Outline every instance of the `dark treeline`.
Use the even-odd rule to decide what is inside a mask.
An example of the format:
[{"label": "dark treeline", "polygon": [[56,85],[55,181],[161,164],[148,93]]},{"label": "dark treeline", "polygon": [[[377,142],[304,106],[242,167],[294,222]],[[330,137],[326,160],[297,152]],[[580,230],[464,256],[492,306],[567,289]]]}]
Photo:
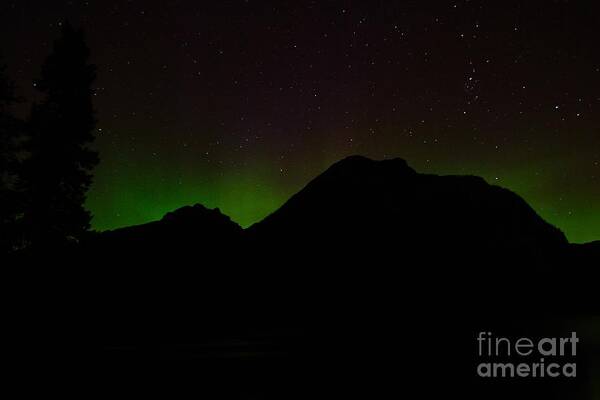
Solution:
[{"label": "dark treeline", "polygon": [[92,102],[92,84],[95,79],[95,66],[89,63],[89,50],[85,43],[83,32],[75,29],[68,23],[64,23],[61,36],[56,40],[52,51],[42,66],[40,76],[33,84],[42,95],[42,100],[32,105],[29,115],[24,120],[14,115],[13,106],[24,100],[17,96],[15,85],[5,73],[4,65],[0,70],[0,161],[1,181],[0,196],[1,228],[0,251],[4,254],[20,250],[60,246],[80,240],[90,226],[91,214],[83,207],[86,193],[91,183],[91,171],[98,162],[98,155],[88,147],[94,139],[93,133],[96,122]]}]

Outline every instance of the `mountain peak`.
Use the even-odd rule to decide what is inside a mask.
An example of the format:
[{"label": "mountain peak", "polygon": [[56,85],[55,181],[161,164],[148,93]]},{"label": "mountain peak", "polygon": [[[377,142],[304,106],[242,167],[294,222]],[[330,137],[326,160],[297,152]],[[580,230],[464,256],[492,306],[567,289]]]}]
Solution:
[{"label": "mountain peak", "polygon": [[346,174],[367,173],[380,173],[384,171],[393,172],[402,172],[410,174],[414,174],[416,173],[403,158],[396,158],[380,160],[374,160],[364,156],[358,155],[351,155],[335,163],[322,174],[324,175],[341,172]]},{"label": "mountain peak", "polygon": [[567,243],[563,233],[544,221],[524,200],[511,191],[486,183],[482,178],[471,176],[442,176],[416,173],[404,159],[398,158],[377,161],[361,156],[350,156],[334,164],[295,195],[278,210],[252,227],[251,231],[273,237],[295,238],[303,242],[312,241],[330,242],[334,238],[339,242],[361,244],[370,240],[378,242],[391,241],[407,248],[429,244],[460,247],[469,243],[482,249],[496,249],[519,248],[534,251],[540,246],[561,246]]},{"label": "mountain peak", "polygon": [[224,222],[232,223],[229,217],[222,213],[219,208],[210,209],[198,203],[192,206],[185,206],[168,213],[164,215],[161,221],[169,223],[170,222],[174,222],[185,221],[186,223],[195,222],[218,221],[220,220]]}]

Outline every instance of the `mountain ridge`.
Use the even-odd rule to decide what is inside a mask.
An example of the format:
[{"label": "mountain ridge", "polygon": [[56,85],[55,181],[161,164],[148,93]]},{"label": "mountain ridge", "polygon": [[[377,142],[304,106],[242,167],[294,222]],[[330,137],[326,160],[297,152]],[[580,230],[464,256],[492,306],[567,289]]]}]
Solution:
[{"label": "mountain ridge", "polygon": [[108,248],[123,254],[165,255],[176,253],[192,255],[195,250],[201,249],[206,257],[229,259],[243,253],[256,259],[267,258],[267,263],[274,263],[275,254],[285,258],[285,252],[296,254],[294,262],[298,263],[316,257],[337,262],[349,261],[353,257],[366,260],[370,257],[381,261],[396,258],[399,250],[405,258],[432,264],[443,262],[466,262],[474,265],[482,260],[499,265],[551,265],[563,263],[570,258],[584,264],[595,253],[599,243],[579,246],[570,243],[560,230],[547,222],[521,197],[509,190],[486,182],[483,178],[470,175],[439,175],[418,173],[401,158],[374,160],[361,156],[350,156],[333,164],[293,195],[278,209],[260,221],[244,229],[216,208],[211,210],[200,204],[183,207],[168,213],[160,220],[92,235],[83,245],[84,251],[104,253]]},{"label": "mountain ridge", "polygon": [[[282,206],[259,221],[245,228],[240,228],[244,234],[255,232],[274,218],[294,205],[305,192],[318,185],[327,185],[340,179],[356,181],[371,179],[376,175],[380,175],[380,180],[397,178],[403,180],[403,184],[418,177],[422,177],[430,180],[439,178],[447,180],[452,180],[458,184],[480,189],[485,188],[498,196],[511,197],[523,210],[527,209],[531,217],[553,228],[556,236],[560,236],[567,241],[562,231],[546,221],[521,197],[508,189],[486,182],[482,177],[471,175],[445,175],[423,174],[416,172],[403,158],[396,158],[381,160],[373,160],[360,155],[352,155],[333,164],[321,174],[310,181],[300,190],[289,198]],[[155,225],[159,223],[164,224],[167,220],[172,224],[182,223],[188,226],[188,220],[193,219],[198,223],[202,223],[202,217],[210,215],[207,211],[215,211],[225,217],[222,221],[225,225],[229,222],[238,227],[240,226],[228,216],[224,214],[217,208],[211,210],[198,203],[192,206],[185,206],[167,213],[159,220],[137,225],[118,228],[101,232],[100,235],[113,235],[117,233],[138,229],[142,227]],[[204,209],[206,212],[193,215],[190,210]]]},{"label": "mountain ridge", "polygon": [[[477,398],[532,398],[522,395],[522,387],[506,383],[507,395],[493,388],[473,386],[475,332],[500,332],[507,336],[545,335],[563,328],[567,319],[597,315],[598,244],[571,246],[560,231],[546,222],[516,194],[471,176],[439,176],[416,173],[403,159],[376,161],[353,156],[331,166],[262,221],[244,230],[218,211],[198,205],[174,211],[152,225],[97,235],[79,258],[92,258],[97,266],[90,268],[99,317],[93,324],[106,344],[137,344],[133,349],[106,351],[109,369],[132,357],[138,362],[137,370],[153,370],[147,359],[168,360],[168,368],[177,365],[214,371],[222,358],[255,368],[272,359],[273,371],[283,371],[282,362],[289,362],[287,371],[306,385],[305,373],[321,367],[328,383],[333,370],[343,384],[351,380],[364,383],[367,398],[379,384],[382,374],[395,374],[389,382],[397,389],[399,376],[387,364],[400,360],[412,368],[404,385],[414,384],[416,390],[431,384],[431,376],[422,367],[436,359],[454,361],[448,373],[435,375],[440,396],[449,393],[448,387],[479,392]],[[529,390],[539,397],[537,386]],[[245,350],[231,353],[230,348]]]}]

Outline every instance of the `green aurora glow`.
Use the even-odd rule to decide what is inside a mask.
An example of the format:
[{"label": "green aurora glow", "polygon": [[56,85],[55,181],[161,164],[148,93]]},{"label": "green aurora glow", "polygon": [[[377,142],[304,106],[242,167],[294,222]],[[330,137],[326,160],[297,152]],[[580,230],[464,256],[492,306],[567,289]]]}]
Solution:
[{"label": "green aurora glow", "polygon": [[[132,169],[116,175],[107,174],[108,160],[99,167],[95,184],[90,193],[87,205],[94,215],[93,228],[97,230],[106,230],[158,220],[166,213],[182,206],[199,203],[211,208],[217,207],[243,227],[247,227],[263,218],[283,204],[287,199],[336,160],[353,153],[330,151],[330,155],[303,164],[303,168],[281,170],[276,163],[248,163],[245,169],[231,168],[196,170],[184,170],[166,164],[159,166],[150,162],[132,163]],[[482,176],[487,182],[508,188],[520,195],[547,221],[561,229],[571,242],[579,243],[596,240],[600,237],[600,202],[593,202],[588,196],[578,195],[577,188],[586,183],[577,182],[571,185],[556,183],[553,179],[560,174],[560,166],[550,167],[544,160],[523,162],[519,168],[497,165],[493,162],[467,164],[446,159],[435,164],[409,153],[406,161],[419,172],[443,174],[469,174]],[[366,154],[374,158],[381,158],[382,154]],[[540,177],[539,170],[545,173]]]}]

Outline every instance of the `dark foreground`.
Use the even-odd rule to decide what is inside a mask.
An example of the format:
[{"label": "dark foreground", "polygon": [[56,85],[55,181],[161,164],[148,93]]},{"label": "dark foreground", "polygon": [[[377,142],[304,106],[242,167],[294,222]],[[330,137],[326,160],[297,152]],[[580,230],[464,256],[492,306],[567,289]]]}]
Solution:
[{"label": "dark foreground", "polygon": [[[48,379],[50,385],[68,384],[71,389],[83,383],[83,393],[103,393],[105,397],[159,396],[246,399],[419,397],[589,399],[600,398],[600,316],[597,295],[600,244],[570,245],[560,231],[545,222],[518,196],[475,177],[445,177],[417,174],[401,160],[377,162],[356,156],[335,164],[263,221],[244,231],[218,211],[197,206],[180,209],[157,222],[96,235],[69,250],[40,252],[23,257],[39,264],[59,260],[39,290],[49,294],[49,302],[35,305],[44,310],[37,329],[23,334],[49,354],[42,364],[58,372],[67,363],[62,379]],[[511,340],[578,337],[577,355],[544,356],[544,363],[577,363],[576,377],[480,377],[476,369],[481,362],[541,363],[541,354],[480,357],[477,338],[484,332]]]}]

